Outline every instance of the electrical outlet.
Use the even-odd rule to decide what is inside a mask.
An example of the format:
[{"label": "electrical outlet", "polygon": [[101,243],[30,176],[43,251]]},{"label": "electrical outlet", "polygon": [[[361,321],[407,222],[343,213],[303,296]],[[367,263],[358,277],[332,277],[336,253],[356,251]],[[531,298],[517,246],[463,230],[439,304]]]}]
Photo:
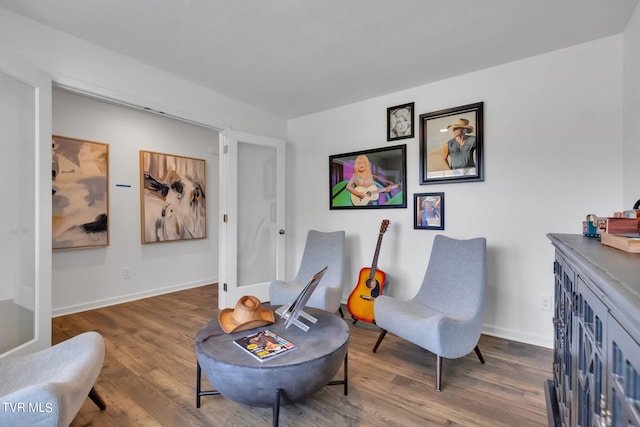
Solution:
[{"label": "electrical outlet", "polygon": [[131,277],[131,267],[124,267],[122,273],[123,280],[124,279],[130,279]]},{"label": "electrical outlet", "polygon": [[542,294],[538,296],[538,308],[541,310],[545,310],[550,311],[552,307],[551,296]]}]

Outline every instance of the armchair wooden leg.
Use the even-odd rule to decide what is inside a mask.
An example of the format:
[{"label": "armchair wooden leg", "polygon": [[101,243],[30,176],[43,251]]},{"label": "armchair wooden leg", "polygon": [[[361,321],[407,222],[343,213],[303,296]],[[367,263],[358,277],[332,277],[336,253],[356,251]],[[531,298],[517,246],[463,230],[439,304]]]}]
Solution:
[{"label": "armchair wooden leg", "polygon": [[440,392],[441,390],[442,374],[442,358],[440,355],[436,355],[436,391]]},{"label": "armchair wooden leg", "polygon": [[375,353],[381,342],[387,333],[387,330],[381,329],[381,331],[377,340],[376,344],[375,344],[373,349],[372,352]]},{"label": "armchair wooden leg", "polygon": [[96,405],[101,410],[105,410],[106,408],[106,404],[102,398],[97,392],[94,387],[92,387],[89,393],[89,397]]},{"label": "armchair wooden leg", "polygon": [[478,345],[476,345],[474,349],[481,363],[484,364],[485,362],[483,357],[481,353]]},{"label": "armchair wooden leg", "polygon": [[[436,355],[437,359],[436,360],[436,391],[441,391],[442,375],[442,356]],[[478,345],[476,345],[474,350],[480,361],[483,365],[485,363],[484,359],[481,353]]]}]

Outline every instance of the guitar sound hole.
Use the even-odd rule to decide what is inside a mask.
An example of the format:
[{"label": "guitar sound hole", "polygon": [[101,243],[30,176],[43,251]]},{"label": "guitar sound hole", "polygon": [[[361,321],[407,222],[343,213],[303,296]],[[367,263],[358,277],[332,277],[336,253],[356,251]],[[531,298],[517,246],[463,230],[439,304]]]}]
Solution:
[{"label": "guitar sound hole", "polygon": [[369,279],[366,281],[366,285],[368,289],[373,289],[379,285],[377,281],[378,280],[373,279]]}]

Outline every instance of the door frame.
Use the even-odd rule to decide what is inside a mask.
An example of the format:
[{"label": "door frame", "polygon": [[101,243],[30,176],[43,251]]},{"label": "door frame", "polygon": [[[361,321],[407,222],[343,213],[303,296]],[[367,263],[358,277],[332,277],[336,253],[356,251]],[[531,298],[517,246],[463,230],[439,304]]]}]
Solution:
[{"label": "door frame", "polygon": [[241,294],[248,292],[264,302],[268,299],[268,282],[249,284],[242,286],[242,292],[237,285],[237,261],[238,257],[237,240],[237,199],[237,180],[233,174],[238,170],[237,161],[238,143],[243,142],[277,148],[276,183],[277,200],[276,207],[276,246],[275,267],[276,275],[272,278],[281,280],[285,277],[286,262],[285,255],[286,245],[285,210],[286,212],[285,163],[286,159],[285,150],[286,144],[284,140],[236,131],[229,129],[220,133],[220,177],[219,181],[220,189],[220,196],[219,260],[218,309],[233,307]]},{"label": "door frame", "polygon": [[0,358],[17,356],[34,352],[51,346],[52,279],[51,220],[52,211],[51,174],[52,96],[52,80],[46,75],[14,58],[0,56],[0,72],[32,88],[35,102],[35,132],[34,136],[35,150],[34,169],[36,186],[30,194],[34,198],[35,214],[33,242],[35,246],[34,273],[34,289],[18,286],[18,298],[29,296],[33,291],[34,316],[34,335],[33,339],[1,354]]}]

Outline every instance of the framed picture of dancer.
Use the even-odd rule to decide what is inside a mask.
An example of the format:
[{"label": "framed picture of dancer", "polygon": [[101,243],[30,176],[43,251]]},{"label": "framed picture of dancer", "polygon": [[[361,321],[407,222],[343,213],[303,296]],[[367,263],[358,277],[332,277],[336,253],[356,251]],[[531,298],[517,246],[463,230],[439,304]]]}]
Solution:
[{"label": "framed picture of dancer", "polygon": [[406,145],[398,145],[389,147],[329,156],[329,179],[330,209],[364,209],[387,208],[407,208],[406,195],[403,186],[406,181]]},{"label": "framed picture of dancer", "polygon": [[484,181],[483,154],[483,102],[473,104],[427,113],[419,116],[420,147],[420,184],[432,184],[456,182]]}]

